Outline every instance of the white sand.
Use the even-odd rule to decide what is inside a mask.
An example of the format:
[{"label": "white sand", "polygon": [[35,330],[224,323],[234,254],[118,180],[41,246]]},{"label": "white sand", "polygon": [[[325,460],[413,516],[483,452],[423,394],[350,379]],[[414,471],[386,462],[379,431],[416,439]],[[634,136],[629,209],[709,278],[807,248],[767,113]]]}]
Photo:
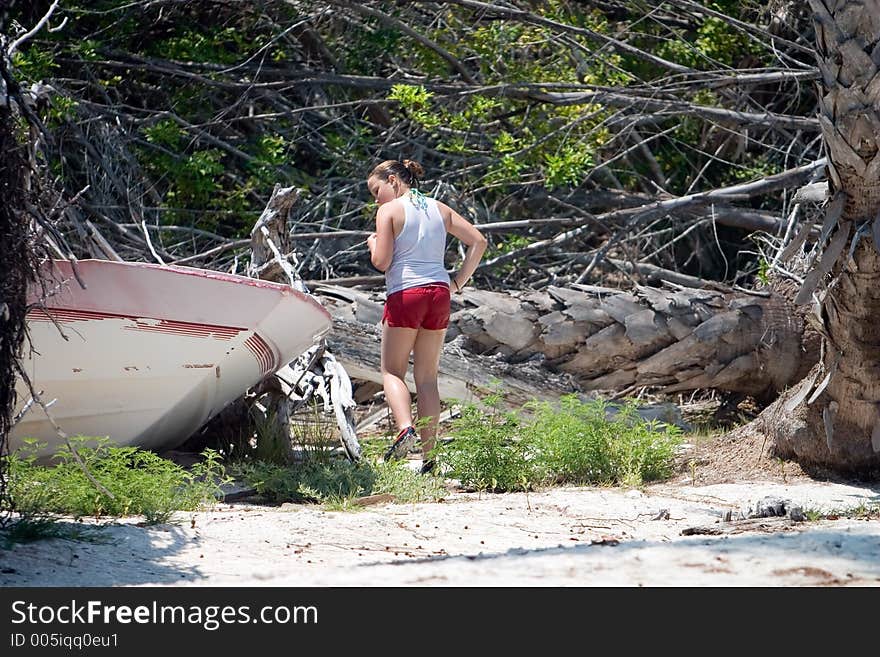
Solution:
[{"label": "white sand", "polygon": [[[412,505],[386,503],[355,512],[327,512],[316,506],[286,505],[282,508],[235,503],[207,512],[176,514],[173,524],[139,527],[134,520],[104,528],[105,542],[55,540],[16,545],[10,550],[0,550],[0,585],[5,586],[601,586],[717,586],[880,585],[880,520],[845,519],[795,523],[785,518],[724,523],[724,511],[738,511],[769,495],[788,500],[809,510],[842,510],[880,503],[880,487],[862,487],[800,480],[790,485],[754,482],[697,487],[665,484],[634,490],[595,488],[559,488],[535,494],[451,494],[445,502]],[[727,531],[723,534],[683,536],[682,531],[695,526]]]}]

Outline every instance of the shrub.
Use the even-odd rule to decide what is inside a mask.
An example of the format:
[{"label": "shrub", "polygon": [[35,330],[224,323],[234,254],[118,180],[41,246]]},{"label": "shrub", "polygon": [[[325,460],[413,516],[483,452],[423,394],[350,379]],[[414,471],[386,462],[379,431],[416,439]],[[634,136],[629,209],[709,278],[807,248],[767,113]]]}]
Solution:
[{"label": "shrub", "polygon": [[464,405],[460,417],[453,422],[450,433],[455,439],[447,444],[440,443],[435,449],[437,464],[445,467],[448,475],[459,480],[463,486],[478,490],[501,491],[527,490],[538,480],[543,479],[543,474],[540,470],[541,464],[535,460],[535,447],[528,432],[522,430],[521,419],[517,413],[500,411],[500,397],[494,395],[484,400],[488,407],[488,411],[472,404]]},{"label": "shrub", "polygon": [[59,461],[54,467],[38,464],[35,454],[39,445],[33,443],[10,454],[8,458],[9,492],[16,511],[23,517],[38,517],[53,513],[82,517],[122,516],[143,514],[149,524],[165,522],[175,510],[195,510],[203,504],[217,500],[220,484],[227,480],[217,452],[210,450],[203,451],[204,461],[195,465],[188,471],[154,453],[134,447],[109,446],[107,439],[80,438],[71,439],[71,443],[91,476],[100,486],[95,485],[68,447],[61,448],[52,459]]},{"label": "shrub", "polygon": [[672,474],[675,449],[681,442],[680,430],[673,426],[640,418],[635,404],[630,401],[612,409],[606,402],[599,400],[582,401],[575,395],[565,395],[555,404],[548,402],[531,402],[517,411],[501,413],[498,398],[489,398],[488,409],[471,404],[463,407],[461,415],[450,430],[453,440],[438,447],[436,457],[446,468],[449,476],[459,479],[463,486],[479,490],[500,491],[527,490],[536,486],[558,483],[639,485],[643,482],[665,478]]}]

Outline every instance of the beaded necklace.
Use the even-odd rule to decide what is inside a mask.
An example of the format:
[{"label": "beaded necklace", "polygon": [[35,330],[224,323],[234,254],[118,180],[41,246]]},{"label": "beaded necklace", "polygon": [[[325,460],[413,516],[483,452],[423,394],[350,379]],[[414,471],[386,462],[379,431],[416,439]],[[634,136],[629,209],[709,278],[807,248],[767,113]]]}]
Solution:
[{"label": "beaded necklace", "polygon": [[410,188],[409,193],[410,200],[415,207],[423,211],[427,210],[427,197],[421,192],[417,189],[413,188]]}]

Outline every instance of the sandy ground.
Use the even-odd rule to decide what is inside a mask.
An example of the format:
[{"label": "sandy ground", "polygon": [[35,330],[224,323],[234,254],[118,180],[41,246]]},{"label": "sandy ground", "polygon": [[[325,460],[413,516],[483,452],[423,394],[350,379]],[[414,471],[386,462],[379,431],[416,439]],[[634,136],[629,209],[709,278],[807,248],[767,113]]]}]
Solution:
[{"label": "sandy ground", "polygon": [[[684,481],[648,486],[639,490],[596,488],[558,488],[536,493],[482,494],[452,492],[444,502],[420,504],[377,504],[356,512],[329,512],[316,506],[288,505],[279,508],[242,503],[223,504],[212,511],[178,514],[169,525],[140,526],[133,520],[103,527],[96,541],[51,540],[17,545],[0,553],[0,586],[466,586],[880,586],[880,523],[875,512],[880,501],[880,487],[830,483],[800,477],[788,482],[758,480],[697,486]],[[809,511],[840,512],[873,505],[873,520],[837,519],[797,522],[785,517],[736,519],[768,496]]]}]

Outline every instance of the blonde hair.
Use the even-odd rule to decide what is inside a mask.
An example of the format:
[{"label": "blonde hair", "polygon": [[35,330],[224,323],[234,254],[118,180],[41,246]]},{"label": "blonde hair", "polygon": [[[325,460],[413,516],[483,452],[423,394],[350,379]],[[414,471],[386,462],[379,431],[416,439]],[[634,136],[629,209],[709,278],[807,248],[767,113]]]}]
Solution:
[{"label": "blonde hair", "polygon": [[375,177],[382,181],[387,181],[390,175],[394,175],[411,187],[417,187],[419,181],[424,174],[424,170],[421,164],[413,160],[406,159],[401,161],[397,160],[386,160],[376,166],[369,175],[367,179]]}]

